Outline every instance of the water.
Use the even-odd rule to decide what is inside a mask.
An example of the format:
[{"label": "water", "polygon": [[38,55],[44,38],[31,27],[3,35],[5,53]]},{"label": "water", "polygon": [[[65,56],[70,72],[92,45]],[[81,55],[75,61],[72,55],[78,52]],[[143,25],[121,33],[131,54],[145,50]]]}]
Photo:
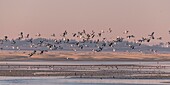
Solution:
[{"label": "water", "polygon": [[158,65],[170,66],[170,62],[166,61],[159,61],[159,63],[156,61],[0,61],[0,65],[4,65],[8,64],[9,65],[121,65],[119,64],[124,65],[132,64],[137,65],[154,65],[152,66],[157,65],[160,64]]},{"label": "water", "polygon": [[[77,78],[72,78],[66,77],[68,78],[62,77],[5,77],[1,76],[0,79],[0,85],[169,85],[170,83],[164,83],[166,82],[170,82],[170,79],[95,79]],[[104,65],[121,64],[132,64],[137,65],[135,64],[148,65],[156,65],[158,64],[157,62],[143,61],[49,61],[51,62],[45,61],[25,61],[27,62],[21,61],[3,61],[5,62],[0,62],[0,65],[6,64],[13,65]],[[163,62],[164,61],[160,62],[159,61],[159,65],[163,65],[170,66],[170,62],[165,61]]]},{"label": "water", "polygon": [[0,77],[0,85],[168,85],[168,83],[163,83],[165,82],[169,82],[170,80],[166,79],[101,79],[103,80],[99,79],[78,79],[70,78],[54,77]]}]

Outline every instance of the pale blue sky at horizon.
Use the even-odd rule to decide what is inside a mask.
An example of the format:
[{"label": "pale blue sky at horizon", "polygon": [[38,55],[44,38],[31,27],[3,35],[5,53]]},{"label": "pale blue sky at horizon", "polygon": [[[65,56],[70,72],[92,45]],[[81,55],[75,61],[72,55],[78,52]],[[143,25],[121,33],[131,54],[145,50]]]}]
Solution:
[{"label": "pale blue sky at horizon", "polygon": [[96,31],[104,30],[108,30],[108,28],[112,28],[113,32],[113,36],[121,36],[124,30],[128,30],[139,38],[143,36],[147,36],[149,34],[154,31],[156,37],[162,36],[166,42],[167,41],[170,40],[170,35],[167,33],[170,29],[170,0],[0,0],[0,37],[1,39],[4,35],[8,35],[12,38],[17,36],[21,32],[28,33],[32,34],[41,33],[45,36],[50,36],[50,34],[55,33],[59,35],[65,30],[71,33],[83,30],[84,29],[91,33],[92,29]]}]

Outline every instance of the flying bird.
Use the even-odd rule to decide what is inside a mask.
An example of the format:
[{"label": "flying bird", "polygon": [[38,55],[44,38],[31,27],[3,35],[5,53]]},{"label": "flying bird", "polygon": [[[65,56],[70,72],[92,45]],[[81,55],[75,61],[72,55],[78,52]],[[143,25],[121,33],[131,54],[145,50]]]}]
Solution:
[{"label": "flying bird", "polygon": [[36,51],[35,49],[32,53],[28,54],[30,58],[32,56],[36,53]]},{"label": "flying bird", "polygon": [[151,39],[154,39],[154,32],[153,32],[149,35],[147,35],[151,37]]},{"label": "flying bird", "polygon": [[130,31],[126,30],[122,33],[124,34],[128,34],[129,32]]},{"label": "flying bird", "polygon": [[5,41],[9,40],[8,39],[8,36],[4,36]]},{"label": "flying bird", "polygon": [[136,37],[134,35],[130,35],[126,37],[128,38],[128,39]]},{"label": "flying bird", "polygon": [[56,35],[54,33],[50,36],[55,37]]},{"label": "flying bird", "polygon": [[29,38],[30,35],[28,34],[27,33],[26,38]]},{"label": "flying bird", "polygon": [[112,31],[112,29],[110,27],[108,32],[111,33]]},{"label": "flying bird", "polygon": [[162,40],[162,37],[158,37],[157,40]]},{"label": "flying bird", "polygon": [[42,35],[39,33],[37,33],[36,36],[40,37]]}]

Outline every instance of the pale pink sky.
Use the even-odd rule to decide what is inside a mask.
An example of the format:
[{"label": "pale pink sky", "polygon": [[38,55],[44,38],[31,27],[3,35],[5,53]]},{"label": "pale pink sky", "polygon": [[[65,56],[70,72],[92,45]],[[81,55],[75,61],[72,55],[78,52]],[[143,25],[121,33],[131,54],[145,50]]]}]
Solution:
[{"label": "pale pink sky", "polygon": [[129,30],[133,34],[137,35],[139,37],[155,31],[157,36],[161,36],[166,37],[167,41],[169,39],[168,30],[170,30],[170,0],[0,0],[0,38],[5,35],[8,35],[12,37],[16,36],[22,31],[26,33],[36,34],[38,31],[46,36],[55,33],[59,35],[58,33],[62,33],[65,29],[71,32],[78,31],[85,29],[89,31],[93,29],[97,31],[104,29],[108,29],[110,26],[113,30],[113,35],[122,35],[123,30]]}]

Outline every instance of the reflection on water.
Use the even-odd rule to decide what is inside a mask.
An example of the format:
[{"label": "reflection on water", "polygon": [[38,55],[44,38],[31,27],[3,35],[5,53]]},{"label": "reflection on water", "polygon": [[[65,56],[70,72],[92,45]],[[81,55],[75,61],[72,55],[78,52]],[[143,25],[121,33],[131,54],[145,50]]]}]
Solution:
[{"label": "reflection on water", "polygon": [[161,82],[166,82],[170,81],[170,80],[166,79],[101,79],[103,80],[99,79],[76,79],[70,78],[54,77],[0,77],[0,85],[160,85],[164,84],[163,85],[167,84],[168,85],[168,83],[163,83]]},{"label": "reflection on water", "polygon": [[[0,80],[0,85],[169,85],[170,83],[162,83],[165,82],[170,82],[170,79],[86,79],[80,78],[82,79],[77,78],[73,78],[55,77],[2,77],[1,75]],[[0,62],[1,66],[3,64],[10,64],[29,65],[98,65],[119,64],[134,64],[151,65],[157,65],[157,64],[170,66],[170,62],[162,62],[156,63],[158,62],[151,62],[133,61],[124,62],[126,61],[119,62],[113,61],[78,61],[49,61],[51,62],[45,61],[32,61],[22,62],[18,61],[13,61],[11,62]]]},{"label": "reflection on water", "polygon": [[127,64],[142,65],[159,65],[157,64],[161,65],[170,66],[170,62],[166,61],[159,61],[159,63],[156,61],[0,61],[0,65],[6,64],[13,65],[112,65],[116,64],[120,65],[121,63],[121,65],[126,64],[127,66]]}]

